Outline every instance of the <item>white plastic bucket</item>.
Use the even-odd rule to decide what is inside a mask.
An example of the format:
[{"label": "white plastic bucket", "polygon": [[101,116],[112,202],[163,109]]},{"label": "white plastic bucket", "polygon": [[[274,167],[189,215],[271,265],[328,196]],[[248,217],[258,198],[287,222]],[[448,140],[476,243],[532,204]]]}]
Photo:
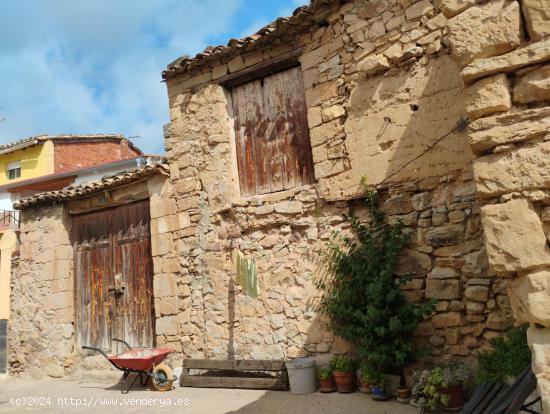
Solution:
[{"label": "white plastic bucket", "polygon": [[291,393],[296,394],[306,394],[315,392],[317,389],[315,360],[312,358],[298,358],[286,362]]}]

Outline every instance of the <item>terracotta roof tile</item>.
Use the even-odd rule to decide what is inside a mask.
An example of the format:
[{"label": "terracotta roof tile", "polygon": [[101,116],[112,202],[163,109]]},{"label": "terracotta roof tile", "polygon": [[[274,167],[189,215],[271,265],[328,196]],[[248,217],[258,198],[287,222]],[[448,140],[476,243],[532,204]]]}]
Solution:
[{"label": "terracotta roof tile", "polygon": [[39,205],[48,205],[63,201],[81,198],[95,194],[111,188],[130,183],[158,174],[163,174],[167,175],[169,170],[167,165],[163,164],[158,164],[153,166],[147,166],[134,170],[121,172],[114,175],[104,177],[100,180],[67,187],[60,190],[39,193],[21,199],[14,204],[14,208],[20,210]]},{"label": "terracotta roof tile", "polygon": [[166,70],[162,74],[164,80],[180,73],[185,73],[211,59],[218,59],[222,57],[230,57],[237,54],[240,49],[251,50],[260,44],[264,44],[272,41],[281,35],[297,28],[306,28],[316,23],[316,16],[334,5],[345,3],[350,0],[311,0],[309,5],[298,7],[290,17],[279,17],[273,22],[265,26],[252,35],[239,39],[230,39],[227,45],[213,46],[209,46],[192,58],[188,56],[183,56],[168,65]]}]

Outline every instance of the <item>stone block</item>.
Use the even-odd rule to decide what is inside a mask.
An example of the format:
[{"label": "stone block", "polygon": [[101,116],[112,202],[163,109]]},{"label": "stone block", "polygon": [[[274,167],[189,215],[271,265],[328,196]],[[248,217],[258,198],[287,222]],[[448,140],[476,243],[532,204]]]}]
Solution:
[{"label": "stone block", "polygon": [[531,326],[527,331],[527,340],[532,352],[532,363],[531,363],[534,373],[537,378],[537,388],[542,398],[542,406],[543,412],[547,413],[550,412],[550,378],[548,375],[550,368],[550,328],[539,328]]},{"label": "stone block", "polygon": [[407,20],[411,20],[419,18],[425,15],[433,10],[433,6],[429,0],[422,0],[417,2],[410,6],[405,10],[405,15]]},{"label": "stone block", "polygon": [[228,74],[228,66],[227,64],[223,64],[221,65],[215,66],[212,70],[212,79],[218,79]]},{"label": "stone block", "polygon": [[472,85],[465,90],[466,112],[472,119],[476,119],[486,115],[498,112],[505,112],[511,108],[511,101],[508,77],[504,74],[499,74],[494,76],[482,79]]},{"label": "stone block", "polygon": [[455,224],[450,224],[434,228],[428,231],[426,235],[426,241],[429,245],[434,246],[449,246],[455,244],[460,240],[464,233],[464,229],[463,225]]},{"label": "stone block", "polygon": [[438,329],[459,326],[464,326],[466,323],[465,318],[463,314],[459,312],[448,312],[444,313],[435,314],[431,319],[433,326]]},{"label": "stone block", "polygon": [[531,273],[519,275],[508,283],[507,288],[512,309],[515,320],[521,323],[537,323],[546,327],[550,327],[550,270],[539,270]]},{"label": "stone block", "polygon": [[451,268],[441,267],[437,266],[432,269],[432,271],[428,273],[428,278],[437,279],[451,279],[457,277],[457,273],[455,269]]},{"label": "stone block", "polygon": [[180,335],[180,329],[178,320],[177,316],[165,316],[156,319],[155,330],[157,335]]},{"label": "stone block", "polygon": [[422,192],[424,193],[419,193],[412,196],[412,200],[413,208],[418,211],[422,211],[427,209],[431,207],[432,194],[428,192]]},{"label": "stone block", "polygon": [[474,301],[481,302],[485,302],[488,300],[489,288],[485,286],[476,285],[472,285],[466,287],[464,294],[465,297]]},{"label": "stone block", "polygon": [[301,202],[296,200],[290,200],[286,201],[280,202],[274,205],[274,209],[277,213],[286,214],[297,214],[302,212],[303,210],[303,206]]},{"label": "stone block", "polygon": [[323,123],[322,115],[320,107],[316,106],[308,109],[307,118],[308,116],[308,125],[310,129],[311,129],[320,125]]},{"label": "stone block", "polygon": [[390,66],[388,59],[383,55],[380,54],[376,55],[371,55],[360,61],[358,65],[358,69],[363,72],[367,75],[374,75],[387,70]]},{"label": "stone block", "polygon": [[46,296],[44,300],[44,309],[58,309],[69,308],[73,306],[74,296],[72,291],[64,291],[62,292],[52,293]]},{"label": "stone block", "polygon": [[228,68],[230,73],[233,73],[238,71],[244,68],[245,66],[244,60],[242,56],[243,55],[238,55],[231,59],[228,63]]},{"label": "stone block", "polygon": [[508,329],[512,326],[513,322],[512,316],[508,314],[498,313],[493,312],[489,314],[487,318],[486,327],[493,330],[503,331]]},{"label": "stone block", "polygon": [[528,34],[531,40],[539,40],[550,35],[550,5],[547,0],[522,0],[522,9]]},{"label": "stone block", "polygon": [[502,55],[489,58],[479,59],[464,68],[461,73],[464,81],[470,81],[497,73],[502,72],[510,72],[525,66],[532,65],[550,60],[550,38],[534,43],[532,43]]},{"label": "stone block", "polygon": [[452,279],[427,279],[426,284],[426,289],[425,294],[426,298],[435,299],[446,300],[457,299],[461,297],[461,284],[460,280]]},{"label": "stone block", "polygon": [[335,119],[323,124],[310,130],[310,138],[311,146],[314,147],[324,144],[333,138],[342,131],[342,126],[339,119]]},{"label": "stone block", "polygon": [[495,272],[515,272],[550,263],[550,251],[538,216],[528,201],[524,199],[518,199],[502,204],[489,205],[482,207],[481,212],[484,231],[485,243],[490,266]]},{"label": "stone block", "polygon": [[436,4],[437,4],[442,13],[448,18],[452,17],[460,13],[473,5],[477,4],[477,0],[437,0]]},{"label": "stone block", "polygon": [[164,233],[160,234],[151,236],[151,250],[153,256],[158,256],[166,254],[174,250],[173,236],[172,233]]},{"label": "stone block", "polygon": [[153,282],[153,286],[154,294],[155,298],[172,297],[177,295],[177,289],[175,275],[171,273],[165,274],[159,274],[154,276]]},{"label": "stone block", "polygon": [[400,256],[397,264],[394,270],[394,273],[399,276],[404,276],[409,274],[416,275],[424,275],[431,269],[432,265],[430,256],[424,253],[419,252],[411,249],[406,248],[402,252]]},{"label": "stone block", "polygon": [[479,153],[500,145],[524,141],[544,136],[550,128],[550,108],[544,106],[543,108],[531,109],[508,114],[479,119],[470,124],[467,131],[471,148],[474,152]]},{"label": "stone block", "polygon": [[526,145],[518,149],[501,153],[496,153],[483,157],[477,158],[474,162],[474,169],[477,181],[476,186],[478,195],[482,198],[494,198],[506,193],[548,188],[550,181],[550,140],[536,144]]},{"label": "stone block", "polygon": [[327,160],[317,164],[314,166],[315,172],[315,177],[318,179],[324,178],[338,174],[346,170],[343,158],[335,159]]},{"label": "stone block", "polygon": [[453,57],[461,64],[466,65],[476,59],[505,54],[520,45],[521,23],[519,2],[504,0],[497,0],[484,4],[473,6],[462,13],[448,20],[447,25],[449,31],[448,40]]},{"label": "stone block", "polygon": [[323,103],[331,98],[338,96],[338,85],[337,80],[331,80],[333,81],[324,82],[305,90],[305,98],[307,107],[312,107]]},{"label": "stone block", "polygon": [[383,210],[386,215],[406,214],[413,211],[414,209],[411,195],[406,193],[394,195],[386,200],[383,205]]},{"label": "stone block", "polygon": [[322,110],[322,118],[323,122],[328,122],[333,120],[334,119],[338,118],[345,117],[346,113],[346,112],[343,106],[339,105],[333,105]]},{"label": "stone block", "polygon": [[550,100],[550,65],[548,65],[535,69],[519,79],[513,91],[513,98],[514,102],[525,103],[540,102]]}]

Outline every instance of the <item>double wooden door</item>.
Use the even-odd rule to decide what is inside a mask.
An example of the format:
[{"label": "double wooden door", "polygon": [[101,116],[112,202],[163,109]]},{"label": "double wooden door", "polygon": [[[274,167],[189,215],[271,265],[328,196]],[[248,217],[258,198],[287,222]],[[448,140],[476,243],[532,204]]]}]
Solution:
[{"label": "double wooden door", "polygon": [[112,338],[123,339],[132,346],[151,347],[154,342],[154,300],[152,279],[153,275],[150,242],[150,225],[149,202],[145,200],[130,204],[73,216],[72,221],[72,230],[74,253],[76,328],[78,345],[89,345],[119,352],[121,347]]}]

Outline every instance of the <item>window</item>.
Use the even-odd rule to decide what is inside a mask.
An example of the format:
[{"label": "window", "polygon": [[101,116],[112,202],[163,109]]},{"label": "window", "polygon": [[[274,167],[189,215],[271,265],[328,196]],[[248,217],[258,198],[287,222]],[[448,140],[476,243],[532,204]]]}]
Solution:
[{"label": "window", "polygon": [[309,135],[301,69],[296,67],[278,73],[245,83],[232,89],[232,102],[233,106],[238,170],[241,193],[244,196],[274,192],[312,183],[314,179],[313,164]]},{"label": "window", "polygon": [[21,162],[17,161],[16,162],[8,163],[6,169],[7,178],[10,180],[16,179],[21,177],[21,168],[20,163]]}]

